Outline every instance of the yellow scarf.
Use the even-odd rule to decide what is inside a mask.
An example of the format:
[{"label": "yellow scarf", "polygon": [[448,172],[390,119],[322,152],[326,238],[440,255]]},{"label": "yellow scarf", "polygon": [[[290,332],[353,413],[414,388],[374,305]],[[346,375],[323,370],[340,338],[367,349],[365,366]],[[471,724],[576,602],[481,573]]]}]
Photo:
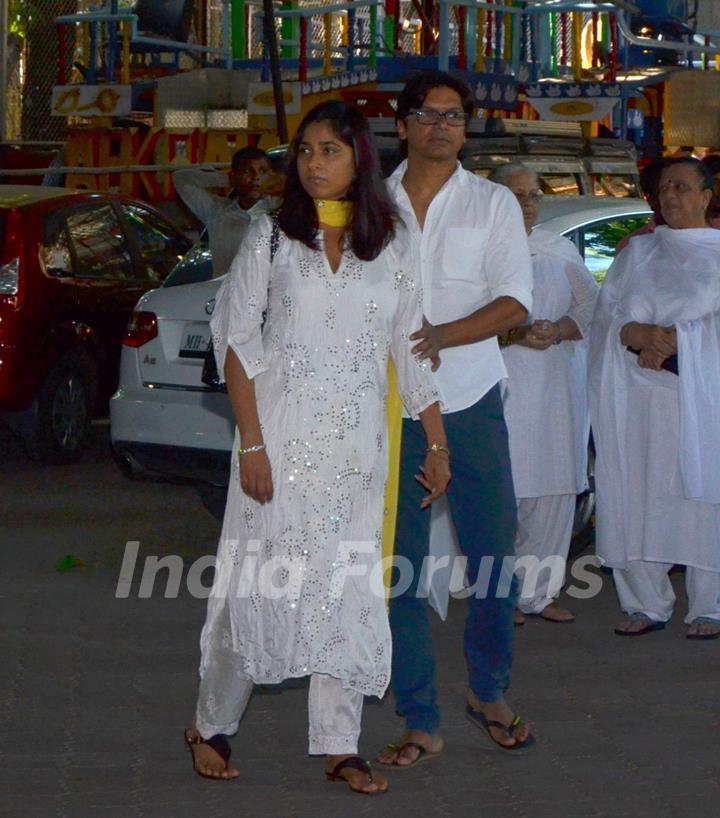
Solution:
[{"label": "yellow scarf", "polygon": [[[383,525],[382,534],[382,559],[393,557],[399,487],[400,456],[402,429],[402,402],[398,388],[396,372],[393,360],[389,356],[388,363],[388,384],[387,407],[388,442],[388,474],[385,488]],[[389,570],[385,570],[383,579],[386,587],[386,592],[389,591],[391,575]],[[389,561],[383,565],[392,565]]]},{"label": "yellow scarf", "polygon": [[[393,556],[396,522],[399,485],[399,468],[402,426],[402,403],[398,389],[396,371],[392,358],[388,358],[388,369],[387,424],[388,432],[388,475],[385,490],[382,536],[382,558],[388,558]],[[353,203],[348,201],[314,199],[319,223],[331,227],[347,227],[353,216]],[[388,567],[384,577],[386,588],[389,588],[390,572]]]},{"label": "yellow scarf", "polygon": [[342,200],[332,200],[314,199],[319,224],[320,223],[330,227],[345,227],[349,225],[352,219],[353,211],[353,202]]}]

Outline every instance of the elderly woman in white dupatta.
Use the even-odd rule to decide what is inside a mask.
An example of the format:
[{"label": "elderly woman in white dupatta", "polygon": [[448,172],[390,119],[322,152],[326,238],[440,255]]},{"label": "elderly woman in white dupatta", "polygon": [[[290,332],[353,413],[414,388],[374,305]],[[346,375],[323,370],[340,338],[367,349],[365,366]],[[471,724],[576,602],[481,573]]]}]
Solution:
[{"label": "elderly woman in white dupatta", "polygon": [[596,445],[597,553],[612,570],[621,607],[627,616],[614,631],[622,636],[637,636],[664,628],[673,611],[675,596],[668,574],[674,564],[684,565],[689,608],[686,619],[688,639],[711,639],[720,636],[720,410],[720,232],[707,227],[707,213],[713,190],[713,177],[698,160],[687,158],[672,161],[661,173],[658,196],[666,224],[651,234],[635,237],[617,257],[602,288],[592,329],[589,358],[590,408]]},{"label": "elderly woman in white dupatta", "polygon": [[587,334],[599,289],[571,240],[542,229],[533,229],[541,198],[536,174],[518,162],[497,169],[489,178],[511,189],[521,205],[533,263],[533,312],[526,325],[510,331],[501,341],[508,377],[504,406],[508,431],[515,492],[518,500],[518,531],[515,544],[519,575],[522,579],[515,624],[523,624],[525,613],[556,623],[573,621],[574,615],[554,601],[562,588],[573,525],[576,495],[585,488],[589,427],[586,396],[585,347],[580,343]]}]

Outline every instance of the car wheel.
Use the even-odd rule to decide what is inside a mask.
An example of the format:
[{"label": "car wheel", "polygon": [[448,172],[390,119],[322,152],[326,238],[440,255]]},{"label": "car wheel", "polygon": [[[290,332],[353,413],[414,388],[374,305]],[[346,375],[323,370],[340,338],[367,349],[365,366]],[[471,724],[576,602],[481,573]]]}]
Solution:
[{"label": "car wheel", "polygon": [[217,486],[207,483],[198,481],[195,485],[197,491],[203,505],[206,509],[216,520],[223,521],[227,496],[227,487]]},{"label": "car wheel", "polygon": [[569,553],[569,558],[574,558],[587,549],[592,543],[594,539],[595,484],[595,452],[594,443],[591,436],[588,447],[587,475],[588,483],[588,490],[577,496],[573,532]]},{"label": "car wheel", "polygon": [[98,382],[96,365],[91,355],[85,351],[80,350],[65,354],[50,372],[40,387],[33,409],[34,416],[31,428],[25,439],[26,449],[32,458],[42,463],[63,464],[77,461],[88,444],[90,438],[92,414],[96,401]]}]

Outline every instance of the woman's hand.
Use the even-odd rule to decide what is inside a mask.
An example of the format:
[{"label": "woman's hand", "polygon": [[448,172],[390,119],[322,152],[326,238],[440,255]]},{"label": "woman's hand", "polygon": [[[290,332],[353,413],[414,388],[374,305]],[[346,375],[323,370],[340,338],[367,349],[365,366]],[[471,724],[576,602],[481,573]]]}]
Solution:
[{"label": "woman's hand", "polygon": [[415,475],[415,479],[430,493],[421,501],[421,509],[425,509],[442,496],[446,491],[451,477],[449,457],[445,452],[439,452],[427,451],[424,465],[420,469],[420,474]]},{"label": "woman's hand", "polygon": [[634,322],[630,322],[622,327],[620,334],[620,340],[623,345],[639,350],[638,364],[642,367],[657,370],[661,370],[663,361],[677,352],[677,339],[675,326],[663,326]]},{"label": "woman's hand", "polygon": [[239,465],[240,481],[243,492],[257,502],[263,504],[269,502],[273,495],[273,487],[271,465],[266,450],[242,454],[239,458]]}]

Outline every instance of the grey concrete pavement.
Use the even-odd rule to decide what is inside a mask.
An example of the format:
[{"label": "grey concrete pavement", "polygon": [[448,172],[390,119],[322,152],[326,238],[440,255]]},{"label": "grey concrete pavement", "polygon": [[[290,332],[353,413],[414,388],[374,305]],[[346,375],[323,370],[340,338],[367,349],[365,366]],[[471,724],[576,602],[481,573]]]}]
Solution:
[{"label": "grey concrete pavement", "polygon": [[[196,558],[213,551],[219,529],[187,486],[127,481],[110,461],[102,429],[96,447],[82,462],[71,467],[41,467],[27,461],[16,442],[0,433],[3,466],[0,489],[0,602],[2,609],[0,680],[0,815],[33,818],[171,818],[202,815],[289,818],[377,816],[478,816],[482,818],[601,818],[713,818],[720,813],[719,688],[720,642],[687,642],[682,623],[685,601],[681,575],[675,577],[679,608],[667,630],[637,639],[620,639],[611,633],[619,614],[608,577],[599,596],[583,601],[567,600],[579,617],[571,626],[532,620],[518,630],[511,702],[534,725],[538,747],[526,757],[512,757],[488,747],[480,733],[463,716],[465,676],[461,642],[464,603],[453,601],[448,622],[434,625],[447,750],[441,758],[412,770],[390,773],[391,792],[381,797],[361,797],[323,779],[321,759],[307,757],[305,689],[254,697],[233,743],[234,759],[243,774],[234,782],[209,782],[195,776],[181,734],[192,713],[204,601],[191,597],[184,583],[178,598],[165,600],[161,582],[150,599],[138,599],[139,567],[127,600],[114,597],[125,542],[140,541],[139,566],[147,556],[181,555],[186,571]],[[400,733],[390,698],[366,705],[361,750],[369,757]],[[58,574],[54,563],[69,553],[81,559],[86,566]]]}]

